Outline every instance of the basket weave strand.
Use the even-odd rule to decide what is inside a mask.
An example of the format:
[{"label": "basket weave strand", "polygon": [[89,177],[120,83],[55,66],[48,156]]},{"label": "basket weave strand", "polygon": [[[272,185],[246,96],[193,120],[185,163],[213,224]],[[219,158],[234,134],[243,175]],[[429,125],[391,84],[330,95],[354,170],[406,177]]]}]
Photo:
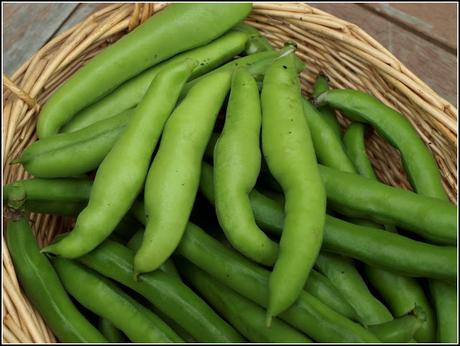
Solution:
[{"label": "basket weave strand", "polygon": [[[457,110],[416,76],[385,48],[357,26],[303,3],[255,3],[253,10],[246,22],[255,27],[276,47],[282,47],[285,41],[295,41],[298,47],[297,54],[307,65],[301,76],[303,92],[308,96],[319,71],[327,75],[333,88],[352,88],[370,93],[408,118],[433,153],[441,171],[444,186],[451,200],[456,204],[457,192]],[[133,4],[111,4],[94,13],[81,23],[55,37],[29,59],[9,78],[4,76],[3,138],[4,154],[3,170],[5,183],[31,177],[20,165],[9,165],[26,146],[36,140],[35,127],[39,110],[56,88],[101,50],[135,28],[164,7],[166,3],[137,3]],[[40,316],[28,301],[20,287],[2,233],[3,293],[3,342],[56,342],[55,338]],[[366,141],[368,154],[379,178],[387,184],[410,189],[398,151],[374,132]],[[57,233],[70,229],[74,221],[70,218],[32,214],[31,219],[39,246],[49,244]],[[339,123],[345,128],[350,122],[338,113]]]}]

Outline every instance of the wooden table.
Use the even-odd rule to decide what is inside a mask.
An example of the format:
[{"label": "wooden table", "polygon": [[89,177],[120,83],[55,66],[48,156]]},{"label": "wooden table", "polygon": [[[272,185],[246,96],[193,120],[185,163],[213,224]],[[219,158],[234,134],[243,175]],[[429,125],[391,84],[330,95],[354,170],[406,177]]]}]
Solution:
[{"label": "wooden table", "polygon": [[[358,4],[348,3],[311,3],[311,5],[358,25],[382,44],[419,77],[432,87],[436,92],[457,107],[457,3],[451,3],[390,3],[362,3]],[[93,12],[109,4],[103,3],[4,3],[4,74],[10,75],[29,57],[54,36],[76,24]]]}]

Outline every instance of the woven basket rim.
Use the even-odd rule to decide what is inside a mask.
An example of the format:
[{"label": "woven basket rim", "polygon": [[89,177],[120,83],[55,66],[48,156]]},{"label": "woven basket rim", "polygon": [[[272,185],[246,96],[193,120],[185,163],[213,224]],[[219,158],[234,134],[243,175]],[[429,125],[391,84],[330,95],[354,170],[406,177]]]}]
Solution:
[{"label": "woven basket rim", "polygon": [[[406,67],[391,53],[379,43],[356,25],[304,3],[254,3],[254,8],[246,22],[255,27],[274,44],[279,47],[285,37],[294,37],[299,39],[299,56],[311,64],[314,58],[321,59],[321,54],[307,47],[315,47],[323,40],[325,45],[324,49],[330,56],[325,60],[338,70],[335,74],[331,68],[328,76],[335,85],[362,82],[359,87],[369,91],[386,103],[398,104],[398,108],[412,110],[421,117],[419,123],[409,118],[425,141],[437,156],[441,171],[445,174],[445,185],[449,191],[451,200],[457,201],[457,109],[430,88]],[[56,86],[66,79],[79,67],[78,63],[98,53],[102,46],[132,30],[169,3],[113,3],[93,13],[86,19],[55,37],[42,47],[9,77],[4,75],[4,100],[3,113],[5,124],[3,142],[4,157],[3,168],[7,181],[29,176],[22,170],[12,170],[8,163],[21,148],[22,144],[16,147],[18,141],[25,144],[34,139],[34,125],[40,107]],[[31,305],[20,289],[2,232],[4,286],[3,290],[4,326],[3,341],[10,342],[25,340],[32,342],[52,342],[56,340],[36,310]],[[368,140],[370,156],[381,179],[392,185],[406,187],[407,183],[399,179],[397,170],[379,163],[378,151],[382,150],[381,156],[395,157],[395,152],[381,146],[382,140],[377,137]],[[34,215],[34,223],[38,238],[49,242],[54,235],[55,230],[69,225],[69,220],[39,215]],[[367,68],[366,62],[373,68],[372,73],[379,87],[353,73],[346,74],[347,69]],[[311,89],[312,71],[317,70],[316,65],[301,74],[304,93]],[[381,85],[391,87],[394,93],[382,94]],[[45,224],[52,230],[44,235],[40,233]],[[337,66],[337,58],[341,59],[343,66]],[[338,48],[339,52],[331,51],[332,46]],[[342,125],[347,121],[339,117]],[[345,81],[344,75],[351,80]]]}]

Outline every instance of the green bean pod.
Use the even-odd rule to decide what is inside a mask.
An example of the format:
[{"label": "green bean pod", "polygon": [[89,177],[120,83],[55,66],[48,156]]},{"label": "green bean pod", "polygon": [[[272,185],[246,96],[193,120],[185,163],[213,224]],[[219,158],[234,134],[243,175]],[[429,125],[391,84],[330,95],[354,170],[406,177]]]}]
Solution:
[{"label": "green bean pod", "polygon": [[107,318],[99,317],[98,327],[101,332],[107,339],[110,343],[121,343],[126,342],[126,339],[124,335],[119,329],[115,327],[113,323],[106,319]]},{"label": "green bean pod", "polygon": [[172,329],[152,312],[136,301],[109,280],[101,275],[89,270],[80,264],[61,257],[54,257],[53,264],[63,284],[68,292],[86,308],[100,316],[107,319],[111,322],[127,336],[133,342],[181,342],[182,340]]},{"label": "green bean pod", "polygon": [[421,327],[426,323],[423,309],[416,308],[408,314],[385,323],[369,326],[369,328],[383,343],[405,343],[412,342],[414,336]]},{"label": "green bean pod", "polygon": [[316,98],[316,103],[319,105],[327,104],[342,111],[348,117],[352,120],[369,123],[386,139],[401,152],[402,161],[412,186],[418,193],[430,197],[449,200],[441,182],[441,178],[437,164],[432,155],[407,118],[381,102],[376,98],[370,95],[360,91],[345,89],[337,89],[324,92]]},{"label": "green bean pod", "polygon": [[437,321],[437,341],[443,343],[457,343],[458,341],[457,304],[458,306],[457,297],[458,291],[455,283],[453,284],[448,284],[443,282],[431,280],[429,283],[430,292],[435,306]]},{"label": "green bean pod", "polygon": [[[135,252],[136,251],[140,248],[142,243],[143,233],[144,230],[140,230],[136,232],[135,232],[126,244],[127,247]],[[173,258],[168,258],[159,268],[159,269],[168,274],[172,275],[181,280],[180,274],[179,273],[172,259]]]},{"label": "green bean pod", "polygon": [[255,222],[248,195],[256,183],[260,168],[261,156],[259,145],[261,122],[261,115],[259,93],[255,80],[244,68],[234,70],[231,89],[223,131],[215,146],[214,153],[214,182],[216,214],[220,225],[232,246],[250,259],[262,264],[271,265],[275,263],[278,253],[278,245],[263,233]]},{"label": "green bean pod", "polygon": [[183,274],[208,302],[245,337],[251,342],[260,343],[308,343],[312,341],[300,332],[277,318],[273,319],[272,324],[269,329],[265,325],[265,310],[261,307],[222,284],[186,260],[180,262],[180,267]]},{"label": "green bean pod", "polygon": [[446,281],[454,281],[457,275],[456,248],[452,246],[438,246],[411,239],[400,235],[374,228],[355,225],[327,215],[326,220],[323,244],[325,250],[344,255],[361,261],[367,264],[393,271],[406,276],[431,278]]},{"label": "green bean pod", "polygon": [[[266,71],[276,59],[283,57],[291,53],[295,50],[295,47],[290,44],[286,44],[283,48],[276,50],[266,51],[249,55],[232,61],[196,79],[191,81],[184,86],[181,96],[185,96],[192,87],[200,80],[212,74],[226,70],[233,70],[238,67],[245,67],[257,81],[261,81],[264,77]],[[305,65],[297,56],[295,59],[295,67],[298,73],[304,70]]]},{"label": "green bean pod", "polygon": [[48,179],[34,178],[21,180],[3,186],[3,202],[7,201],[12,190],[17,188],[17,186],[22,186],[26,193],[25,209],[30,212],[48,214],[53,214],[71,216],[76,216],[86,206],[91,189],[92,181],[88,179],[78,179],[74,178],[64,179]]},{"label": "green bean pod", "polygon": [[111,118],[97,122],[88,127],[72,133],[66,134],[59,134],[36,141],[29,145],[15,162],[21,163],[29,173],[37,177],[47,178],[70,177],[89,172],[97,168],[104,159],[115,143],[121,134],[126,128],[132,114],[133,110],[129,109]]},{"label": "green bean pod", "polygon": [[[452,246],[438,246],[411,239],[400,235],[370,227],[365,227],[352,224],[326,214],[323,242],[323,249],[359,260],[367,264],[398,272],[411,277],[423,277],[451,281],[455,280],[457,276],[456,248]],[[275,235],[281,235],[284,223],[284,217],[283,206],[279,201],[271,199],[261,194],[257,190],[253,190],[250,194],[251,205],[257,222],[265,230]],[[212,204],[214,200],[213,192],[212,167],[204,163],[200,184],[200,191]],[[382,244],[387,244],[383,248]]]},{"label": "green bean pod", "polygon": [[111,240],[107,240],[91,252],[77,259],[90,268],[132,289],[146,298],[160,311],[180,325],[199,342],[212,343],[228,343],[243,342],[242,337],[229,325],[216,314],[208,305],[187,286],[176,277],[159,270],[140,276],[138,281],[134,280],[133,262],[134,252],[126,247]]},{"label": "green bean pod", "polygon": [[305,285],[304,290],[320,300],[323,303],[342,315],[352,320],[357,321],[359,320],[356,312],[353,308],[336,287],[331,282],[327,277],[314,269],[312,269]]},{"label": "green bean pod", "polygon": [[375,222],[397,226],[422,236],[431,242],[454,245],[457,240],[457,210],[456,206],[447,201],[421,195],[394,187],[353,174],[342,172],[320,165],[320,174],[326,190],[329,206],[348,216],[366,218]]},{"label": "green bean pod", "polygon": [[6,227],[6,233],[7,243],[17,277],[28,298],[43,318],[46,324],[60,342],[75,343],[79,342],[96,343],[103,343],[107,341],[103,335],[82,315],[68,296],[53,267],[45,255],[40,253],[35,237],[22,208],[25,197],[25,190],[20,186],[11,190],[8,203],[12,211]]},{"label": "green bean pod", "polygon": [[321,246],[326,204],[326,199],[318,169],[309,128],[304,116],[299,79],[295,67],[295,57],[293,53],[274,61],[265,74],[261,96],[262,114],[262,150],[270,170],[283,189],[286,201],[285,206],[286,217],[279,248],[279,254],[270,277],[269,288],[270,293],[267,311],[267,324],[269,325],[271,316],[276,316],[290,306],[296,299],[307,279]]},{"label": "green bean pod", "polygon": [[111,45],[93,58],[61,86],[48,100],[39,115],[37,126],[37,136],[41,138],[56,134],[62,126],[78,112],[101,97],[107,94],[122,83],[148,68],[161,62],[179,53],[208,43],[223,34],[246,17],[252,9],[252,3],[233,4],[229,3],[219,5],[204,3],[190,4],[182,3],[180,4],[171,4],[115,43]]},{"label": "green bean pod", "polygon": [[356,172],[352,163],[345,153],[342,142],[333,129],[328,125],[326,120],[319,111],[315,109],[311,103],[305,99],[303,99],[303,106],[305,117],[311,130],[311,135],[317,157],[319,162],[329,167],[340,167],[340,170],[352,173]]},{"label": "green bean pod", "polygon": [[147,222],[142,245],[136,253],[134,264],[136,274],[152,271],[158,268],[174,251],[181,239],[190,215],[199,185],[202,159],[219,111],[230,88],[231,78],[231,70],[212,74],[203,79],[190,90],[186,97],[174,111],[165,126],[158,151],[149,170],[145,183],[144,194]]},{"label": "green bean pod", "polygon": [[124,83],[108,95],[97,101],[76,114],[68,123],[63,126],[61,132],[73,132],[88,126],[99,120],[111,117],[119,113],[124,110],[134,107],[142,100],[150,84],[161,69],[166,69],[180,61],[190,58],[198,62],[197,66],[193,71],[190,79],[194,79],[214,69],[232,58],[243,50],[248,39],[248,35],[241,32],[229,32],[218,38],[206,45],[185,52],[173,57],[162,63],[146,70]]},{"label": "green bean pod", "polygon": [[[233,250],[223,245],[208,235],[197,226],[189,223],[187,229],[177,250],[178,253],[220,282],[245,297],[263,307],[267,307],[269,272],[265,269],[244,257]],[[378,342],[377,338],[370,332],[358,324],[337,313],[306,292],[302,291],[292,306],[279,315],[280,319],[303,332],[317,342]]]},{"label": "green bean pod", "polygon": [[[341,127],[338,121],[336,116],[335,111],[328,106],[324,105],[317,108],[319,112],[322,116],[325,122],[328,126],[334,133],[337,138],[341,138],[342,134]],[[321,94],[329,90],[328,79],[325,75],[320,73],[317,77],[314,83],[313,87],[312,96],[315,98]]]},{"label": "green bean pod", "polygon": [[249,55],[265,51],[272,51],[273,48],[267,39],[263,36],[260,33],[257,29],[252,26],[248,25],[244,23],[240,23],[234,26],[232,30],[242,32],[248,34],[248,40],[245,49],[246,54]]},{"label": "green bean pod", "polygon": [[[435,337],[436,322],[433,310],[421,286],[415,279],[400,275],[396,273],[372,266],[366,266],[365,271],[368,279],[372,286],[377,289],[384,302],[388,305],[394,316],[399,317],[406,315],[417,306],[421,307],[424,311],[426,319],[425,323],[416,331],[415,338],[420,342],[433,342]],[[348,127],[343,137],[343,141],[348,155],[352,161],[360,175],[373,180],[378,180],[366,152],[365,141],[365,125],[360,123],[352,123]],[[396,228],[385,224],[385,227],[388,231],[397,232]],[[381,228],[381,226],[369,222],[371,227]],[[356,221],[352,222],[366,226],[362,220]]]},{"label": "green bean pod", "polygon": [[104,159],[97,171],[90,197],[87,207],[79,214],[74,230],[65,238],[47,247],[42,251],[51,252],[69,258],[75,258],[87,253],[99,245],[103,240],[109,236],[121,219],[127,212],[144,185],[152,154],[159,138],[162,133],[163,126],[173,110],[182,87],[196,65],[195,61],[187,60],[157,74],[141,104],[137,107],[126,129],[118,139],[109,153]]},{"label": "green bean pod", "polygon": [[359,321],[366,326],[380,324],[393,320],[393,316],[383,304],[376,298],[372,294],[357,270],[350,261],[341,256],[321,252],[316,261],[315,265],[335,286],[346,300],[353,308],[358,316]]}]

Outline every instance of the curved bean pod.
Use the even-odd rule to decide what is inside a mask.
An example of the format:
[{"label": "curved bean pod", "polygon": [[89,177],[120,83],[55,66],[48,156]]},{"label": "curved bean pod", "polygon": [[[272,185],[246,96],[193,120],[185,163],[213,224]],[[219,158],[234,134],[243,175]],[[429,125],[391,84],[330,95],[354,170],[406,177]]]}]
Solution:
[{"label": "curved bean pod", "polygon": [[89,270],[80,264],[61,257],[54,257],[53,264],[63,284],[68,292],[86,308],[100,316],[107,319],[111,322],[119,329],[133,342],[181,342],[182,340],[174,331],[152,312],[136,301],[109,280],[101,275]]},{"label": "curved bean pod", "polygon": [[246,33],[248,36],[248,40],[245,49],[246,54],[249,55],[265,51],[272,51],[273,48],[267,39],[263,36],[260,33],[257,29],[251,26],[244,23],[240,23],[234,26],[232,30]]},{"label": "curved bean pod", "polygon": [[126,213],[143,187],[153,151],[162,132],[163,126],[173,110],[182,87],[196,65],[195,61],[187,60],[159,73],[152,83],[143,100],[136,110],[126,129],[105,158],[98,169],[89,200],[88,205],[78,216],[74,230],[67,237],[47,247],[43,251],[50,252],[69,258],[75,258],[87,253],[99,245],[104,239],[108,237]]},{"label": "curved bean pod", "polygon": [[149,170],[145,183],[144,194],[147,222],[142,245],[136,253],[134,264],[136,274],[155,270],[172,254],[180,241],[190,215],[199,185],[202,159],[219,111],[229,90],[231,81],[231,71],[227,70],[212,74],[203,79],[192,88],[186,97],[174,111],[165,126],[158,151]]},{"label": "curved bean pod", "polygon": [[57,133],[60,127],[73,117],[77,112],[106,94],[124,82],[147,68],[181,52],[206,44],[223,34],[246,17],[252,9],[252,3],[242,3],[238,4],[224,3],[219,5],[204,3],[190,4],[182,3],[170,5],[150,18],[140,26],[98,54],[62,85],[48,100],[39,115],[37,126],[37,134],[40,139]]},{"label": "curved bean pod", "polygon": [[400,151],[403,163],[411,184],[416,191],[421,194],[430,197],[449,200],[441,182],[441,178],[437,164],[432,155],[407,118],[381,102],[376,98],[370,95],[360,91],[345,89],[337,89],[324,92],[316,98],[316,104],[320,105],[327,104],[344,112],[343,113],[352,120],[369,123],[385,138],[395,147]]},{"label": "curved bean pod", "polygon": [[254,79],[246,70],[239,68],[233,74],[230,97],[228,102],[224,128],[214,148],[214,182],[216,214],[220,225],[232,246],[250,259],[266,265],[274,265],[278,254],[278,246],[262,232],[255,222],[249,199],[248,194],[254,187],[260,170],[261,155],[259,144],[261,121],[261,113],[258,87]]},{"label": "curved bean pod", "polygon": [[[317,108],[320,114],[321,114],[325,122],[328,126],[334,133],[337,138],[341,138],[342,136],[341,126],[340,125],[333,109],[326,105]],[[312,96],[315,98],[324,92],[328,91],[330,89],[328,83],[328,78],[323,74],[319,74],[316,79],[313,86]]]},{"label": "curved bean pod", "polygon": [[269,168],[275,178],[282,186],[286,201],[285,206],[286,217],[277,259],[270,277],[269,288],[270,293],[267,311],[267,324],[269,325],[271,316],[276,316],[290,306],[297,298],[307,279],[321,246],[326,204],[326,198],[318,170],[309,128],[304,116],[299,79],[295,67],[295,57],[293,53],[274,61],[265,74],[261,96],[262,114],[262,149]]}]

